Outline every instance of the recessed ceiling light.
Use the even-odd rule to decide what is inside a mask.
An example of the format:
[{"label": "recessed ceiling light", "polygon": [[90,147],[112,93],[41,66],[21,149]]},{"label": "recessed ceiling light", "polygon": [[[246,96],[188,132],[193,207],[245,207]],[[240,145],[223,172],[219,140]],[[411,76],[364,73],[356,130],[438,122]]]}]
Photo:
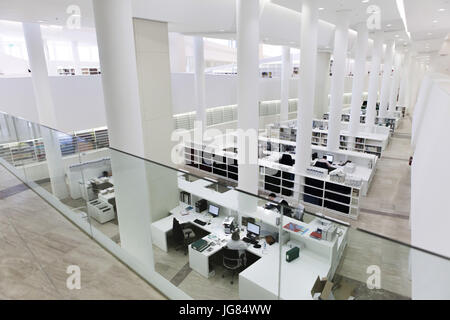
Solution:
[{"label": "recessed ceiling light", "polygon": [[434,20],[431,22],[436,23],[438,22],[438,20]]},{"label": "recessed ceiling light", "polygon": [[396,38],[400,37],[398,36],[400,35],[395,35]]},{"label": "recessed ceiling light", "polygon": [[325,9],[326,8],[320,7],[319,6],[318,10],[321,11]]},{"label": "recessed ceiling light", "polygon": [[369,0],[362,0],[362,3],[366,3],[370,1]]},{"label": "recessed ceiling light", "polygon": [[440,12],[442,12],[446,10],[445,8],[441,8],[437,10]]},{"label": "recessed ceiling light", "polygon": [[386,27],[391,27],[393,25],[391,24],[387,24]]}]

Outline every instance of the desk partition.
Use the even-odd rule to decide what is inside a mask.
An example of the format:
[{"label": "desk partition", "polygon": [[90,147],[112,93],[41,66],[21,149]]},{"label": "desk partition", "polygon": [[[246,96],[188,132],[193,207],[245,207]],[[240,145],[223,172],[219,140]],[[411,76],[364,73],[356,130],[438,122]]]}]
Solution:
[{"label": "desk partition", "polygon": [[[331,293],[320,297],[324,299],[411,299],[427,292],[427,279],[444,270],[450,270],[449,259],[376,234],[359,229],[325,214],[320,208],[327,206],[326,201],[344,203],[349,190],[336,189],[336,183],[321,181],[320,187],[313,176],[301,182],[311,199],[319,199],[315,210],[273,203],[266,207],[268,200],[265,196],[246,193],[231,185],[204,175],[198,168],[180,169],[176,165],[162,164],[110,148],[107,156],[111,162],[110,181],[114,184],[113,191],[94,195],[98,210],[106,206],[109,213],[114,210],[113,220],[102,219],[100,210],[91,217],[86,200],[71,198],[68,192],[68,182],[65,176],[66,168],[59,161],[50,137],[73,138],[58,131],[19,119],[14,120],[23,126],[34,127],[37,139],[44,133],[48,156],[54,151],[54,157],[46,159],[48,177],[41,182],[28,178],[26,165],[14,165],[5,158],[0,158],[0,163],[93,239],[168,297],[174,299],[315,299],[321,295],[320,288],[326,281],[333,282]],[[233,247],[230,230],[234,230],[240,239],[247,238],[235,253],[226,251],[225,246]],[[443,278],[442,282],[433,282],[433,293],[439,297],[439,293],[447,291],[450,284]],[[80,164],[96,160],[81,151],[77,153]],[[211,168],[233,173],[227,166],[234,166],[226,161]],[[272,178],[292,183],[287,174]],[[80,166],[80,181],[85,184],[84,166]],[[32,145],[25,152],[40,153]],[[102,206],[101,201],[108,201],[108,205]],[[106,157],[103,152],[98,160]],[[22,139],[15,134],[13,139]]]}]

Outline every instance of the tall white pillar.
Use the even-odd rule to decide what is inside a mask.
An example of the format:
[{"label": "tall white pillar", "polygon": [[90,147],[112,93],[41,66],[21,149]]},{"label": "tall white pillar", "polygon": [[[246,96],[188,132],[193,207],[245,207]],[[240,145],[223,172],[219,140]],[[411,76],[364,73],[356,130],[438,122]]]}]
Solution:
[{"label": "tall white pillar", "polygon": [[393,66],[394,68],[394,72],[392,80],[389,102],[388,107],[388,112],[391,112],[396,111],[397,102],[399,94],[400,78],[400,76],[402,68],[402,57],[400,53],[396,54],[395,53]]},{"label": "tall white pillar", "polygon": [[281,94],[280,117],[280,122],[288,120],[289,106],[289,90],[290,80],[292,76],[292,69],[291,58],[290,47],[286,46],[283,46],[282,49],[281,73]]},{"label": "tall white pillar", "polygon": [[351,143],[353,143],[355,138],[359,132],[361,108],[363,100],[363,94],[365,81],[366,69],[366,63],[368,43],[368,32],[366,23],[360,23],[357,28],[357,38],[353,81],[352,88],[351,112],[350,116],[349,133],[352,139]]},{"label": "tall white pillar", "polygon": [[410,52],[407,52],[405,56],[402,71],[401,79],[400,83],[399,100],[398,104],[403,107],[404,105],[405,107],[405,99],[409,78],[409,72],[411,60],[411,56]]},{"label": "tall white pillar", "polygon": [[383,35],[382,31],[376,31],[374,35],[374,42],[373,46],[371,62],[370,71],[368,93],[368,100],[367,104],[365,126],[367,131],[370,132],[373,130],[375,124],[376,114],[376,105],[378,98],[379,81],[380,77],[379,76],[381,59],[383,47]]},{"label": "tall white pillar", "polygon": [[314,118],[318,119],[322,119],[324,114],[329,111],[329,100],[328,98],[330,86],[330,68],[331,52],[317,52],[317,62],[315,86],[315,95],[314,110],[313,114]]},{"label": "tall white pillar", "polygon": [[347,56],[349,27],[348,12],[344,12],[340,14],[339,20],[336,26],[334,41],[334,46],[333,55],[334,59],[333,63],[331,84],[330,97],[330,109],[328,131],[327,149],[333,151],[339,150],[342,111],[344,90],[345,70]]},{"label": "tall white pillar", "polygon": [[259,107],[258,96],[259,74],[259,0],[237,0],[237,62],[238,84],[237,100],[238,104],[238,129],[239,129],[253,136],[253,139],[246,139],[244,134],[238,134],[238,153],[239,157],[238,178],[238,185],[239,189],[255,194],[258,194],[258,180],[259,175],[257,159],[258,153],[258,146],[257,139],[259,124]]},{"label": "tall white pillar", "polygon": [[78,41],[72,41],[71,46],[75,72],[76,75],[81,75],[81,64],[80,60],[78,47],[79,45]]},{"label": "tall white pillar", "polygon": [[131,154],[131,155],[111,150],[112,169],[114,178],[121,247],[147,268],[153,269],[152,242],[149,227],[151,222],[160,219],[178,203],[178,195],[176,173],[164,167],[149,163],[132,155],[135,155],[173,166],[170,162],[170,152],[172,145],[170,138],[173,128],[171,101],[170,66],[167,23],[132,18],[132,0],[93,0],[93,7],[101,67],[106,116],[111,146]]},{"label": "tall white pillar", "polygon": [[387,42],[386,52],[384,60],[383,73],[381,93],[380,97],[380,101],[379,116],[383,118],[387,116],[388,105],[390,96],[390,91],[392,83],[391,78],[392,69],[393,61],[395,50],[395,40],[391,40]]},{"label": "tall white pillar", "polygon": [[193,37],[194,51],[194,74],[195,84],[196,120],[201,122],[204,131],[206,128],[206,114],[205,91],[205,72],[204,49],[204,44],[203,37],[196,36]]},{"label": "tall white pillar", "polygon": [[[40,123],[51,128],[57,128],[56,115],[49,79],[40,25],[36,23],[23,23],[23,29],[27,50],[31,72],[34,95]],[[65,170],[58,138],[50,129],[43,128],[41,133],[43,139],[52,191],[52,194],[59,199],[67,198],[69,194],[67,186],[65,182]]]},{"label": "tall white pillar", "polygon": [[318,5],[316,0],[305,0],[302,2],[301,17],[301,37],[300,66],[299,70],[300,74],[299,88],[298,92],[299,100],[297,115],[297,121],[298,125],[296,139],[295,171],[298,173],[304,174],[309,166],[311,159],[311,148],[312,126],[313,115],[315,95],[315,85],[317,53],[318,19]]}]

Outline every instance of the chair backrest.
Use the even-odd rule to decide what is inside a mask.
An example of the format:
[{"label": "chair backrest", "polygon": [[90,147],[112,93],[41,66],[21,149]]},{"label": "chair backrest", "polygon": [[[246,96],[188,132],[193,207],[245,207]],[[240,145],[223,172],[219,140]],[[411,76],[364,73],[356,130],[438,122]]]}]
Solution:
[{"label": "chair backrest", "polygon": [[181,226],[179,222],[176,218],[173,218],[173,229],[172,227],[173,236],[174,240],[178,243],[183,242],[184,240],[184,234]]},{"label": "chair backrest", "polygon": [[315,167],[324,168],[322,169],[327,169],[329,168],[327,164],[326,163],[321,161],[317,161],[315,164]]},{"label": "chair backrest", "polygon": [[223,266],[229,269],[233,270],[239,268],[241,265],[241,259],[239,255],[239,250],[235,250],[227,248],[226,246],[223,250]]}]

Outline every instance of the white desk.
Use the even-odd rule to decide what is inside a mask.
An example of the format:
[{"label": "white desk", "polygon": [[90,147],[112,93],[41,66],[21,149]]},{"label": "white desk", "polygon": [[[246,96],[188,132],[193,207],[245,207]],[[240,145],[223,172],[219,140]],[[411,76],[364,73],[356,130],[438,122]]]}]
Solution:
[{"label": "white desk", "polygon": [[[282,243],[290,238],[288,243],[283,245],[281,272],[282,277],[281,294],[281,299],[312,299],[310,292],[317,277],[332,277],[334,273],[346,244],[347,232],[346,227],[337,227],[342,230],[342,236],[336,236],[332,241],[312,239],[309,235],[320,225],[314,220],[308,224],[299,221],[295,219],[284,216],[282,222],[283,226],[290,222],[306,227],[308,231],[302,234],[284,229],[279,238]],[[204,277],[210,277],[209,258],[223,248],[230,239],[230,235],[225,235],[222,224],[225,216],[212,219],[211,223],[203,226],[192,223],[196,219],[206,221],[204,214],[192,212],[187,215],[180,215],[187,205],[181,204],[170,211],[171,215],[151,224],[152,242],[167,253],[167,234],[172,228],[174,216],[182,223],[190,222],[211,234],[203,238],[208,241],[221,241],[209,249],[199,252],[189,247],[189,266]],[[239,274],[239,293],[241,299],[276,299],[278,292],[279,242],[269,246],[263,251],[265,240],[260,240],[261,248],[256,249],[251,244],[246,250],[260,257],[260,259]],[[277,218],[282,216],[278,212],[258,207],[254,210],[239,208],[237,191],[231,190],[224,193],[215,192],[207,187],[211,182],[200,180],[189,182],[180,177],[178,181],[180,189],[229,209],[237,211],[240,216],[246,216],[255,218],[268,225],[275,226]],[[285,253],[291,243],[301,248],[299,258],[289,263],[285,262]]]},{"label": "white desk", "polygon": [[[172,230],[173,226],[173,218],[176,218],[181,224],[186,223],[191,223],[196,226],[210,233],[220,233],[220,228],[223,229],[222,224],[225,217],[221,216],[214,218],[206,215],[207,211],[200,213],[196,213],[194,208],[186,215],[182,215],[182,213],[188,205],[184,204],[180,204],[180,205],[170,211],[171,215],[168,216],[151,224],[151,231],[153,244],[160,248],[162,250],[166,252],[168,251],[167,242],[167,234]],[[210,221],[210,223],[203,226],[195,223],[194,220],[198,219],[206,222]]]},{"label": "white desk", "polygon": [[[211,274],[209,259],[211,256],[218,252],[227,245],[231,238],[231,234],[227,236],[223,231],[223,226],[221,231],[218,233],[212,233],[202,238],[212,244],[208,248],[201,252],[194,250],[190,244],[189,249],[189,263],[191,268],[196,271],[204,277],[209,278]],[[278,243],[271,245],[266,244],[266,250],[264,247],[265,239],[262,239],[258,242],[261,246],[261,248],[254,248],[253,244],[248,244],[246,251],[247,251],[257,256],[262,257],[268,255],[278,255]],[[246,231],[240,231],[241,239],[246,235]]]},{"label": "white desk", "polygon": [[[304,249],[300,249],[300,257],[288,263],[285,259],[286,251],[290,249],[290,243],[294,246],[299,246],[300,244],[294,241],[290,241],[282,247],[281,272],[280,299],[306,300],[312,299],[311,290],[317,277],[323,277],[328,276],[330,268],[328,261],[324,258],[315,254],[311,251]],[[273,250],[239,274],[239,298],[248,300],[257,299],[278,299],[279,267],[278,245],[274,246]]]}]

